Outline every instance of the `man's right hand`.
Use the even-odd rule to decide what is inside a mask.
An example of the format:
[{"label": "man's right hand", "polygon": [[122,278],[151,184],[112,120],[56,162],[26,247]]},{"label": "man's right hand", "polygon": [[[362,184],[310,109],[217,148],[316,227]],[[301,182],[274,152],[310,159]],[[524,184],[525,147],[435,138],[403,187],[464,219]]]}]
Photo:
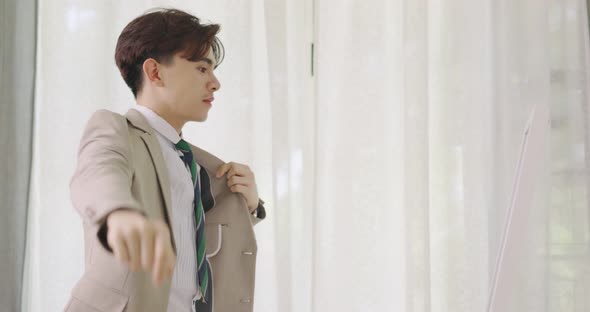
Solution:
[{"label": "man's right hand", "polygon": [[171,277],[176,261],[176,257],[171,244],[170,230],[166,223],[160,220],[150,220],[135,211],[121,209],[110,213],[106,221],[108,226],[107,239],[109,245],[112,249],[115,256],[118,260],[128,265],[132,271],[136,272],[140,269],[152,272],[153,285],[160,286],[163,281]]}]

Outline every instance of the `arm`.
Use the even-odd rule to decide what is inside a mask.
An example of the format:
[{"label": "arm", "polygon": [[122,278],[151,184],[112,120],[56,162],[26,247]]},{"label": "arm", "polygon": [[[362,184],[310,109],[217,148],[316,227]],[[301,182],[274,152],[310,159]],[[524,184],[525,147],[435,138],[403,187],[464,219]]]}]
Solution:
[{"label": "arm", "polygon": [[131,183],[133,174],[129,160],[127,120],[116,114],[105,110],[100,110],[93,114],[88,122],[82,137],[78,154],[78,164],[70,183],[70,193],[73,205],[85,223],[99,227],[104,224],[108,215],[115,210],[123,208],[141,212],[139,205],[131,193]]},{"label": "arm", "polygon": [[85,223],[97,229],[98,239],[105,248],[113,253],[118,260],[128,265],[132,271],[144,270],[151,271],[154,285],[159,285],[171,276],[176,260],[171,244],[170,231],[165,221],[147,219],[139,204],[133,197],[131,190],[133,171],[130,161],[127,122],[122,116],[105,110],[97,111],[90,119],[82,136],[78,157],[78,164],[70,185],[72,202]]}]

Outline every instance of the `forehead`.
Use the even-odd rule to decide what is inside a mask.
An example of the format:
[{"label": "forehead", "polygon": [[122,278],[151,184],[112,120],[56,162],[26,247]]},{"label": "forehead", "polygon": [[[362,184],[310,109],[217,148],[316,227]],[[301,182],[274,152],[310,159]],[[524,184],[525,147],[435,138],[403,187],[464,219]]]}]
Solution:
[{"label": "forehead", "polygon": [[212,50],[213,49],[209,49],[208,53],[203,57],[198,58],[194,60],[189,61],[192,62],[204,62],[210,65],[215,68],[217,65],[215,56]]},{"label": "forehead", "polygon": [[184,54],[183,52],[179,52],[174,55],[173,58],[176,61],[180,61],[180,63],[189,62],[197,63],[198,62],[203,62],[208,64],[215,68],[216,66],[217,68],[216,59],[212,49],[209,49],[207,54],[204,56],[199,58],[193,59],[186,59]]}]

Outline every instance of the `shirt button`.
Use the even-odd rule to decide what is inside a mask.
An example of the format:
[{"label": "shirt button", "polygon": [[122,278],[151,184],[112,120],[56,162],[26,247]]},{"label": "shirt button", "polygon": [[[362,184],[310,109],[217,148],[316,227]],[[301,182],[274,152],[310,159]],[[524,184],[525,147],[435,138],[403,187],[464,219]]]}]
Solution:
[{"label": "shirt button", "polygon": [[245,299],[239,300],[243,303],[250,303],[251,301],[251,300],[247,298]]},{"label": "shirt button", "polygon": [[253,255],[253,252],[247,251],[242,252],[243,255]]}]

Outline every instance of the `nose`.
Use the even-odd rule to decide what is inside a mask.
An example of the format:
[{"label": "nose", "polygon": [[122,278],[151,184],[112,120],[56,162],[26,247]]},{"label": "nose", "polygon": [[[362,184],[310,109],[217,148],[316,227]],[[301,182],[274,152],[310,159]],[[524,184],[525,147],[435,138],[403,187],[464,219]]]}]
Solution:
[{"label": "nose", "polygon": [[212,75],[212,79],[210,83],[210,89],[214,91],[218,91],[219,90],[221,86],[220,83],[217,78],[213,73]]}]

